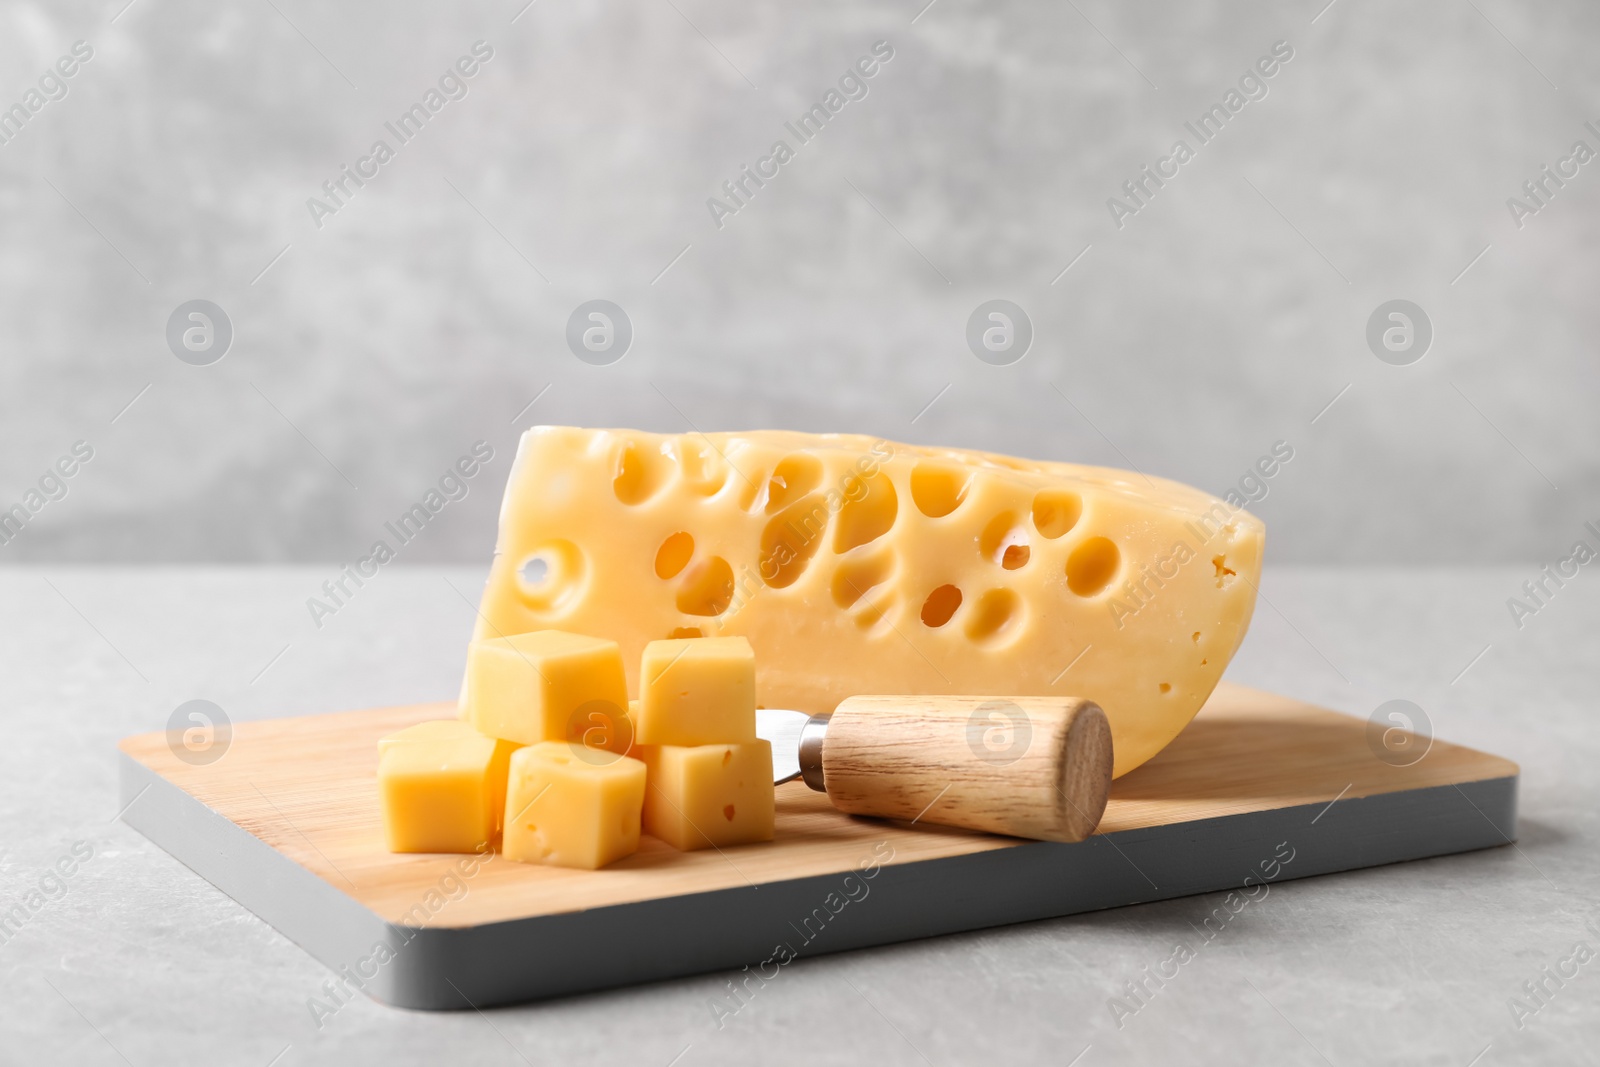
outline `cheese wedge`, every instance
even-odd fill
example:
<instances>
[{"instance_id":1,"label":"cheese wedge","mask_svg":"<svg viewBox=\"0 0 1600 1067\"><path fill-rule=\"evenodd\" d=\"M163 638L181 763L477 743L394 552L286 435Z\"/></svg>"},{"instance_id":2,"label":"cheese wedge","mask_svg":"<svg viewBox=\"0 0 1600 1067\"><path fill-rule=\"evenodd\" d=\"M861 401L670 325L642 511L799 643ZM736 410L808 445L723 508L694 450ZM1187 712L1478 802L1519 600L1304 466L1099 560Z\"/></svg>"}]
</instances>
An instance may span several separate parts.
<instances>
[{"instance_id":1,"label":"cheese wedge","mask_svg":"<svg viewBox=\"0 0 1600 1067\"><path fill-rule=\"evenodd\" d=\"M858 694L1076 695L1100 703L1112 724L1117 776L1150 759L1188 723L1214 687L1249 626L1262 559L1264 528L1259 519L1199 490L1137 473L887 442L864 437L771 431L665 436L635 431L536 426L523 436L503 501L496 555L477 622L479 639L551 628L601 635L619 642L631 690L638 692L640 655L649 641L700 636L745 636L755 651L759 703L822 714Z\"/></svg>"}]
</instances>

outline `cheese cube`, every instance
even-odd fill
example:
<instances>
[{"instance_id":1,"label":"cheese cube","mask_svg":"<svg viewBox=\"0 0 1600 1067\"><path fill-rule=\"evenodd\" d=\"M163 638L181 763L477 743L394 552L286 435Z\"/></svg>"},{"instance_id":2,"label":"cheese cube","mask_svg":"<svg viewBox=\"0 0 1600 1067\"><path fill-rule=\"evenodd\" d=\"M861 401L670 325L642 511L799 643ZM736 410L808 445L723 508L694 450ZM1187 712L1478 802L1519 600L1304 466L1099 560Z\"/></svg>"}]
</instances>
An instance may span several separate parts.
<instances>
[{"instance_id":1,"label":"cheese cube","mask_svg":"<svg viewBox=\"0 0 1600 1067\"><path fill-rule=\"evenodd\" d=\"M511 757L502 849L506 857L517 861L595 870L636 851L641 831L641 811L646 785L646 766L636 759L613 755L604 760L591 758L595 750L562 742L544 742L518 750Z\"/></svg>"},{"instance_id":2,"label":"cheese cube","mask_svg":"<svg viewBox=\"0 0 1600 1067\"><path fill-rule=\"evenodd\" d=\"M643 745L692 745L755 742L755 655L747 639L740 637L655 640L645 646L641 660L639 714L636 722L637 742Z\"/></svg>"},{"instance_id":3,"label":"cheese cube","mask_svg":"<svg viewBox=\"0 0 1600 1067\"><path fill-rule=\"evenodd\" d=\"M689 746L642 746L636 751L648 769L648 784L643 807L643 830L683 851L772 840L774 833L775 799L771 745L763 739L748 743Z\"/></svg>"},{"instance_id":4,"label":"cheese cube","mask_svg":"<svg viewBox=\"0 0 1600 1067\"><path fill-rule=\"evenodd\" d=\"M391 852L473 852L487 849L499 827L504 801L508 762L516 744L482 736L460 719L420 723L379 740L378 786L387 846Z\"/></svg>"},{"instance_id":5,"label":"cheese cube","mask_svg":"<svg viewBox=\"0 0 1600 1067\"><path fill-rule=\"evenodd\" d=\"M627 704L626 677L617 642L555 630L542 630L505 637L479 638L469 648L466 717L480 733L524 744L573 739L592 727L595 716L612 721L623 714Z\"/></svg>"}]
</instances>

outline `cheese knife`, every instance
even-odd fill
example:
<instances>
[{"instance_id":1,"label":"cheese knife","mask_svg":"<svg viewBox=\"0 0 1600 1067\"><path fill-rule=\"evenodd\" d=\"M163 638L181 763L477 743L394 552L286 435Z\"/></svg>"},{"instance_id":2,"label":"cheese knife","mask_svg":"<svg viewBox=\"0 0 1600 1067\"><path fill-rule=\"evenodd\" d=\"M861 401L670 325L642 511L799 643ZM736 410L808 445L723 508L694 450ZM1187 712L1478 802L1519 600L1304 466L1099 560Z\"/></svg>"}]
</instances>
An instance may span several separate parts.
<instances>
[{"instance_id":1,"label":"cheese knife","mask_svg":"<svg viewBox=\"0 0 1600 1067\"><path fill-rule=\"evenodd\" d=\"M859 696L846 699L827 717L780 709L757 710L757 734L772 744L775 784L796 780L826 794L834 807L847 813L921 822L1049 841L1079 842L1094 832L1106 805L1114 757L1109 722L1099 705L1075 697Z\"/></svg>"}]
</instances>

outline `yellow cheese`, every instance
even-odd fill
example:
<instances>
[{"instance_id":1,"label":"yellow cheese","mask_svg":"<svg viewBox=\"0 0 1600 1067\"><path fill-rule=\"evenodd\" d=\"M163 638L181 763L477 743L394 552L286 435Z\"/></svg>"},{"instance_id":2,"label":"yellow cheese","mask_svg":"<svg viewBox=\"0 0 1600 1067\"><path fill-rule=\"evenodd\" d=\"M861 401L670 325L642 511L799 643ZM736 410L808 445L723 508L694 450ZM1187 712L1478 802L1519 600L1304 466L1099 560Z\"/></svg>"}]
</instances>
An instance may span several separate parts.
<instances>
[{"instance_id":1,"label":"yellow cheese","mask_svg":"<svg viewBox=\"0 0 1600 1067\"><path fill-rule=\"evenodd\" d=\"M663 640L647 643L641 657L639 706L636 741L642 745L694 745L755 741L755 657L749 642L742 637Z\"/></svg>"},{"instance_id":2,"label":"yellow cheese","mask_svg":"<svg viewBox=\"0 0 1600 1067\"><path fill-rule=\"evenodd\" d=\"M686 746L640 746L636 753L648 769L648 784L643 807L643 831L682 850L727 846L773 839L775 803L770 742L759 740L751 743Z\"/></svg>"},{"instance_id":3,"label":"yellow cheese","mask_svg":"<svg viewBox=\"0 0 1600 1067\"><path fill-rule=\"evenodd\" d=\"M506 802L502 851L507 858L525 862L596 870L637 850L641 829L641 812L646 786L646 767L638 760L564 742L544 742L520 749L511 756Z\"/></svg>"},{"instance_id":4,"label":"yellow cheese","mask_svg":"<svg viewBox=\"0 0 1600 1067\"><path fill-rule=\"evenodd\" d=\"M516 627L505 636L478 637L469 648L465 716L482 734L526 744L582 738L600 722L613 723L625 716L628 686L617 642L550 629L527 633Z\"/></svg>"},{"instance_id":5,"label":"yellow cheese","mask_svg":"<svg viewBox=\"0 0 1600 1067\"><path fill-rule=\"evenodd\" d=\"M754 646L762 704L818 713L856 694L1077 695L1101 703L1112 724L1117 775L1152 757L1182 729L1209 695L1244 635L1253 610L1265 535L1259 519L1195 489L1135 473L877 441L865 437L768 432L665 436L633 431L537 427L523 436L502 507L497 552L483 598L478 637L557 627L617 639L632 682L644 646L655 639L742 635Z\"/></svg>"},{"instance_id":6,"label":"yellow cheese","mask_svg":"<svg viewBox=\"0 0 1600 1067\"><path fill-rule=\"evenodd\" d=\"M626 707L618 707L606 701L592 701L580 706L580 711L568 732L567 740L572 743L596 750L622 755L628 754L635 743L636 701L629 700Z\"/></svg>"},{"instance_id":7,"label":"yellow cheese","mask_svg":"<svg viewBox=\"0 0 1600 1067\"><path fill-rule=\"evenodd\" d=\"M387 845L391 852L470 852L486 850L497 831L504 806L508 762L516 744L483 736L458 719L419 723L379 741L378 785Z\"/></svg>"}]
</instances>

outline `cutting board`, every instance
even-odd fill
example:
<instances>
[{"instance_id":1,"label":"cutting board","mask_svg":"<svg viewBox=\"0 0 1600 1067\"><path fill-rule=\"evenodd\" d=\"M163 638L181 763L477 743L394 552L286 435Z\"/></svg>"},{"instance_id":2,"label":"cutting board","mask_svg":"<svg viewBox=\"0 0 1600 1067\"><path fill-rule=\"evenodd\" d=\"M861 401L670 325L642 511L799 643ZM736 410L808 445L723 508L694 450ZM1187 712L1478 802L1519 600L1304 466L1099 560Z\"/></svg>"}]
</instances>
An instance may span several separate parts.
<instances>
[{"instance_id":1,"label":"cutting board","mask_svg":"<svg viewBox=\"0 0 1600 1067\"><path fill-rule=\"evenodd\" d=\"M1437 740L1409 767L1384 761L1366 721L1264 692L1223 684L1184 733L1152 761L1116 782L1098 834L1079 844L1029 842L958 830L845 816L799 782L778 787L775 842L682 854L646 836L638 853L600 872L521 865L496 856L394 855L383 847L375 777L377 739L414 722L453 715L454 704L428 704L237 724L222 758L201 766L177 758L164 731L128 738L121 743L122 819L338 972L340 983L394 1006L461 1010L749 965L751 974L771 977L792 959L922 937L1223 890L1219 917L1285 880L1506 844L1515 838L1518 767L1508 760Z\"/></svg>"}]
</instances>

